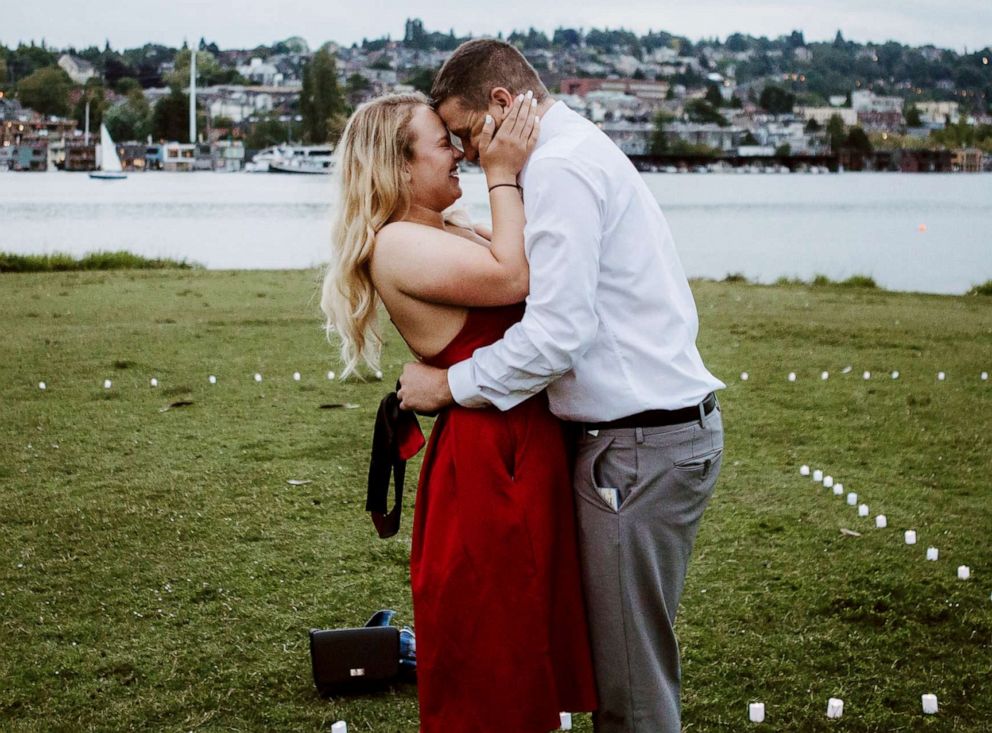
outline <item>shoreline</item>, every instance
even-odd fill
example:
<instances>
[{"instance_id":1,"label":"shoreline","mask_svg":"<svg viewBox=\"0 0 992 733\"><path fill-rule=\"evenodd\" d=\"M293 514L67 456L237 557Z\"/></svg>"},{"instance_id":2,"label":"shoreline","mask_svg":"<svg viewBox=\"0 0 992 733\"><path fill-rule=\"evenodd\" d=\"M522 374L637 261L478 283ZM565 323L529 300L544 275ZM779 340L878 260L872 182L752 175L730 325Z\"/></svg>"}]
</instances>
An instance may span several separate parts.
<instances>
[{"instance_id":1,"label":"shoreline","mask_svg":"<svg viewBox=\"0 0 992 733\"><path fill-rule=\"evenodd\" d=\"M69 266L32 269L5 269L5 264L14 257L29 263L50 258L67 265L74 257L61 252L39 255L15 255L0 251L0 282L5 277L15 275L48 275L93 273L106 275L114 272L188 275L205 273L232 274L242 273L271 274L306 272L321 273L326 266L326 262L307 267L279 268L209 268L195 262L184 260L150 259L125 251L103 251L97 250L82 256L81 261L91 258L97 262L98 266ZM972 285L966 292L954 293L890 289L880 285L869 275L855 274L839 281L818 273L808 280L793 277L781 276L770 282L755 279L736 271L721 278L688 276L689 283L733 284L764 288L782 288L831 289L868 294L883 294L964 298L992 296L992 279ZM113 266L116 260L122 263L118 266ZM98 265L105 261L108 266ZM141 260L149 264L140 264Z\"/></svg>"}]
</instances>

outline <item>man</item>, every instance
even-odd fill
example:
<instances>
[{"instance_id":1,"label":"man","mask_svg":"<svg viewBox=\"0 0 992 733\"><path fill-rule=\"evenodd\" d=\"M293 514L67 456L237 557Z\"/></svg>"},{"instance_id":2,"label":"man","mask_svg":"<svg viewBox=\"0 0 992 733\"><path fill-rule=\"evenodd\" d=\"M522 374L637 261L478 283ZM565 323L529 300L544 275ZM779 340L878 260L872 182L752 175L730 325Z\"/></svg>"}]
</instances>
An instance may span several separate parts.
<instances>
[{"instance_id":1,"label":"man","mask_svg":"<svg viewBox=\"0 0 992 733\"><path fill-rule=\"evenodd\" d=\"M526 211L525 245L530 267L530 290L523 319L499 341L446 371L415 364L404 367L399 394L403 408L430 412L455 402L466 407L494 406L505 411L546 388L553 413L582 427L574 479L584 581L600 707L594 718L598 733L678 733L680 729L680 666L673 626L696 530L720 469L723 445L720 410L712 391L725 386L707 371L694 344L698 326L695 305L666 222L654 198L627 158L597 127L550 97L533 68L513 46L485 38L460 45L440 71L431 89L434 105L452 133L461 139L467 159L476 160L478 141L488 113L500 124L516 96L533 90L542 129L535 150L520 176Z\"/></svg>"}]
</instances>

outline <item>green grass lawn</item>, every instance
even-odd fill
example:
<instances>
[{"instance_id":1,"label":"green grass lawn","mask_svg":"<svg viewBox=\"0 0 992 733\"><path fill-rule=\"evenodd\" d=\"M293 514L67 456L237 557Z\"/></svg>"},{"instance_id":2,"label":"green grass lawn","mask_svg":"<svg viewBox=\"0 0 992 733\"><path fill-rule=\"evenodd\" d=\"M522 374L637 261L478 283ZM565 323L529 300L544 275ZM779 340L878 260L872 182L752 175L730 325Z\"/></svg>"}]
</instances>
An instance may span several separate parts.
<instances>
[{"instance_id":1,"label":"green grass lawn","mask_svg":"<svg viewBox=\"0 0 992 733\"><path fill-rule=\"evenodd\" d=\"M377 608L395 607L400 623L412 623L408 570L413 491L399 537L379 541L363 509L368 451L375 409L408 355L391 332L380 382L329 382L325 372L341 368L320 327L316 273L185 271L17 273L0 276L4 352L0 372L0 729L15 731L133 730L318 731L343 718L352 732L416 731L416 694L409 686L381 696L326 701L316 697L310 678L307 629L360 624ZM701 317L700 348L711 370L729 384L721 395L728 439L723 474L702 526L678 624L684 659L684 720L687 731L744 731L750 700L767 704L767 731L986 731L992 729L992 491L992 383L978 377L992 368L992 299L890 293L841 287L762 286L700 282L693 285ZM869 519L799 473L800 463L825 470L872 507ZM941 713L923 717L920 695L937 694ZM825 718L828 697L846 701L842 720ZM323 403L356 403L357 409L318 409ZM903 544L904 529L918 531L918 545ZM970 565L972 580L957 580L957 565ZM887 514L889 529L873 529L877 513ZM940 548L939 562L923 559L930 545ZM161 412L177 399L194 404ZM581 715L575 729L592 730Z\"/></svg>"}]
</instances>

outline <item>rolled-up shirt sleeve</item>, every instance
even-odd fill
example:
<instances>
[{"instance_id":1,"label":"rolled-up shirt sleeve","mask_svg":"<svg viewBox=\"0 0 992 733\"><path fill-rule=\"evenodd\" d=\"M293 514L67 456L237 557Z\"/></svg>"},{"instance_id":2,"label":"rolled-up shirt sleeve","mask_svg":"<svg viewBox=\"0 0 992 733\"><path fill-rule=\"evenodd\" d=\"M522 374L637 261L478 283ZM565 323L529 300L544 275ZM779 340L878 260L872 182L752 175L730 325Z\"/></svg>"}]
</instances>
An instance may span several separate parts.
<instances>
[{"instance_id":1,"label":"rolled-up shirt sleeve","mask_svg":"<svg viewBox=\"0 0 992 733\"><path fill-rule=\"evenodd\" d=\"M472 358L453 365L448 372L449 387L456 403L468 407L494 406L505 411L539 392L556 379L568 372L594 341L599 323L595 299L598 281L605 201L591 177L574 160L554 157L532 161L528 171L525 194L525 246L530 268L530 290L523 319L509 329L500 341L475 351Z\"/></svg>"}]
</instances>

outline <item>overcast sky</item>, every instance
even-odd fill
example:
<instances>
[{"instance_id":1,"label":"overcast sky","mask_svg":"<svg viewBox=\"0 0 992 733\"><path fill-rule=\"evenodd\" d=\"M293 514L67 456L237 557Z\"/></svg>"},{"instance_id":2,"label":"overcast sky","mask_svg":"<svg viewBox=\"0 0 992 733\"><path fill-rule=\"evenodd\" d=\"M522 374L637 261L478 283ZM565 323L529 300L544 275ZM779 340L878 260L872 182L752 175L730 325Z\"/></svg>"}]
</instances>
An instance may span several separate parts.
<instances>
[{"instance_id":1,"label":"overcast sky","mask_svg":"<svg viewBox=\"0 0 992 733\"><path fill-rule=\"evenodd\" d=\"M571 4L546 0L503 0L480 3L446 0L423 4L386 0L365 2L324 0L246 0L208 3L201 0L139 0L133 4L110 0L48 0L43 3L7 2L0 19L0 42L8 46L31 40L58 47L100 45L107 39L114 48L138 47L149 41L178 47L187 38L195 42L202 36L224 48L247 48L297 35L305 38L313 49L329 39L345 45L388 34L402 39L405 18L420 17L429 31L454 29L457 35L492 35L532 26L549 34L557 27L623 27L640 32L663 29L695 40L739 32L773 37L799 29L809 41L832 39L839 28L848 40L881 42L894 40L913 45L933 44L945 48L976 50L992 45L992 0L876 0L870 3L852 0L821 0L817 2L700 0L665 3L658 0L629 0L616 5L606 2Z\"/></svg>"}]
</instances>

